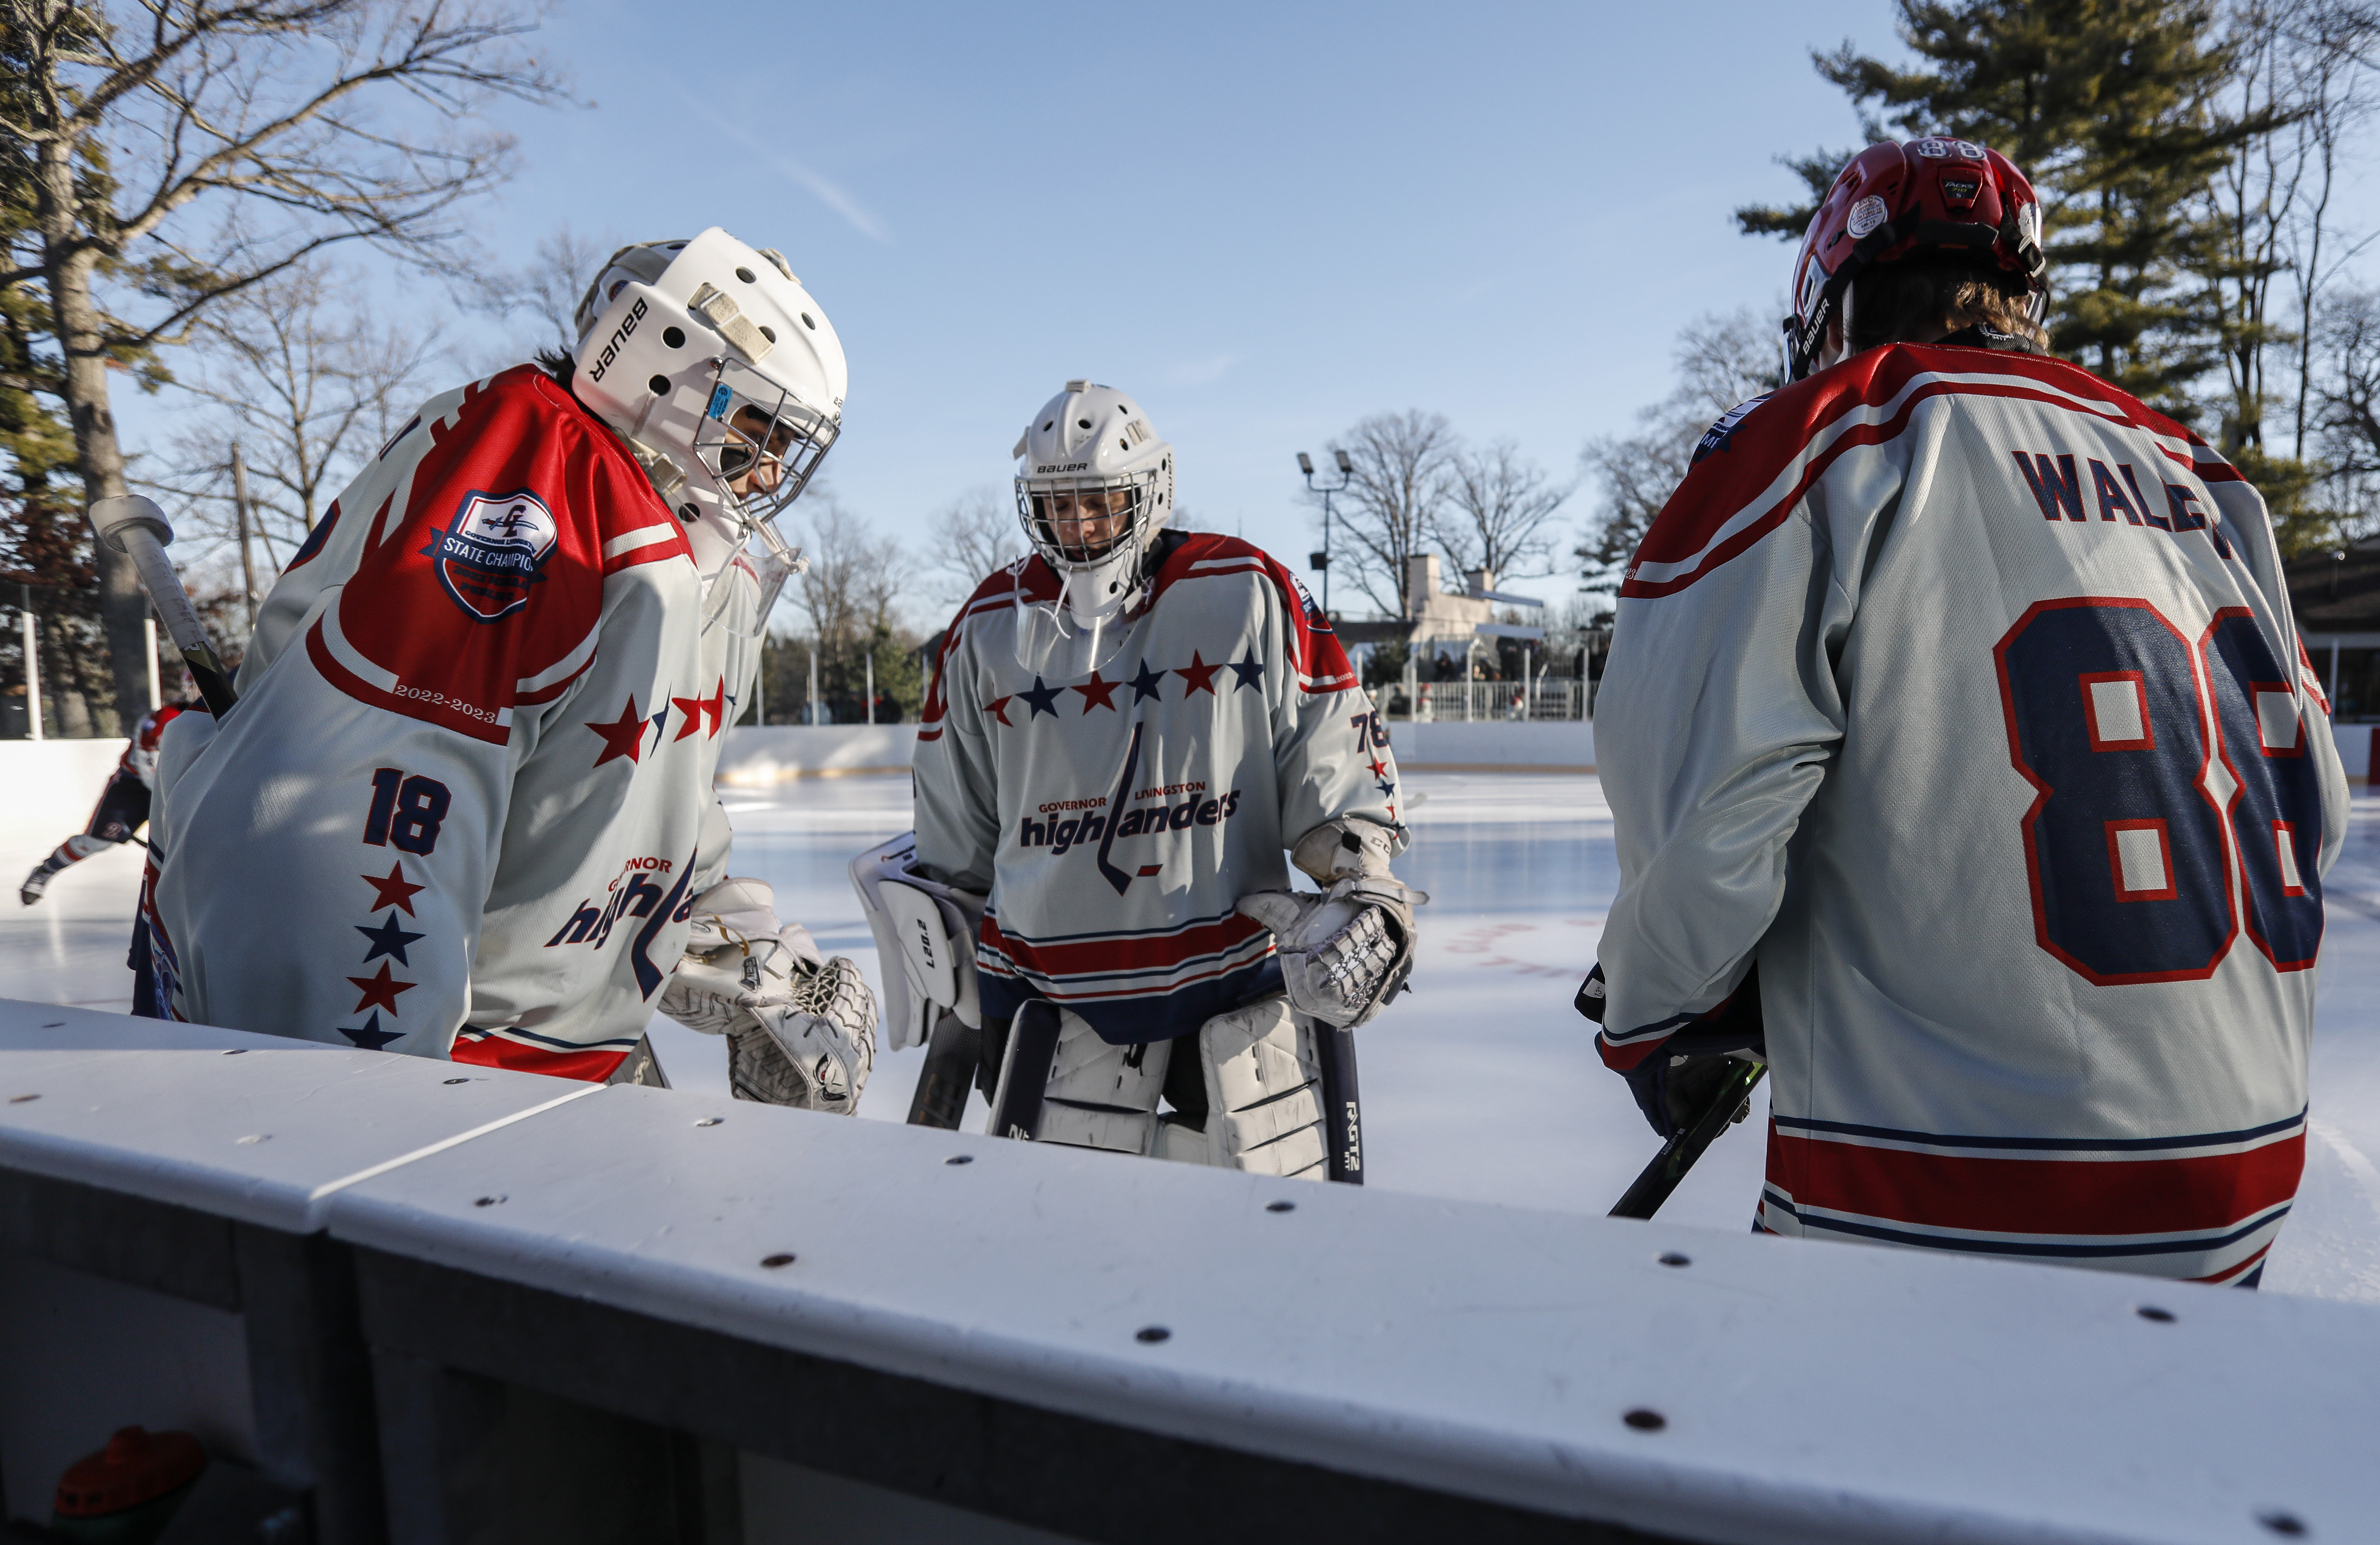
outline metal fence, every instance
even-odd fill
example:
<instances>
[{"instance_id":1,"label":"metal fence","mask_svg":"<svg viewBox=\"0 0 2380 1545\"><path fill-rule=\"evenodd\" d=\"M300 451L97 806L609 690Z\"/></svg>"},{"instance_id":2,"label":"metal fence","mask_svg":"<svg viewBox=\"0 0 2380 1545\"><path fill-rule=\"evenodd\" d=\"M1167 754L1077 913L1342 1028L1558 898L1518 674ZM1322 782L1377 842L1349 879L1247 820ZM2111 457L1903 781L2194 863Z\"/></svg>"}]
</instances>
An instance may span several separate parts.
<instances>
[{"instance_id":1,"label":"metal fence","mask_svg":"<svg viewBox=\"0 0 2380 1545\"><path fill-rule=\"evenodd\" d=\"M1591 716L1594 683L1583 683L1573 678L1542 678L1532 684L1511 681L1391 682L1373 693L1384 715L1391 720L1415 722L1573 721Z\"/></svg>"}]
</instances>

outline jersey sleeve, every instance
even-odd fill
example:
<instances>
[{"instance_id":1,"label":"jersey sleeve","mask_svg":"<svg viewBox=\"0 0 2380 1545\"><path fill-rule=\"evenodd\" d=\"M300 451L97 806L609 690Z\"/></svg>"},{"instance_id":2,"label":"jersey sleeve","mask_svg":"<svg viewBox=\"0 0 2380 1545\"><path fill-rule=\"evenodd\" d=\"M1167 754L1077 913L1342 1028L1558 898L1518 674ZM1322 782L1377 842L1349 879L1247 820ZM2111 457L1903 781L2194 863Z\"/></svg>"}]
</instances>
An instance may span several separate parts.
<instances>
[{"instance_id":1,"label":"jersey sleeve","mask_svg":"<svg viewBox=\"0 0 2380 1545\"><path fill-rule=\"evenodd\" d=\"M1698 461L1646 535L1618 602L1612 646L1597 702L1597 764L1613 819L1621 878L1598 948L1609 996L1598 1047L1608 1065L1626 1072L1674 1031L1721 1004L1741 982L1785 894L1787 844L1823 778L1846 721L1829 655L1850 626L1852 605L1808 506L1791 500L1747 524L1744 508L1767 490L1770 463L1738 451ZM1860 528L1859 512L1840 511L1833 528ZM1652 578L1671 566L1689 577L1682 582ZM1734 551L1712 563L1697 561L1731 544ZM1868 492L1879 503L1893 492L1880 484Z\"/></svg>"},{"instance_id":2,"label":"jersey sleeve","mask_svg":"<svg viewBox=\"0 0 2380 1545\"><path fill-rule=\"evenodd\" d=\"M913 770L917 853L920 868L936 882L981 894L991 889L998 839L997 773L980 705L973 689L973 649L966 621L984 593L979 590L954 618L936 663L921 716Z\"/></svg>"},{"instance_id":3,"label":"jersey sleeve","mask_svg":"<svg viewBox=\"0 0 2380 1545\"><path fill-rule=\"evenodd\" d=\"M1259 590L1266 599L1266 627L1271 635L1274 756L1282 838L1289 845L1325 821L1342 817L1366 820L1392 829L1399 851L1404 842L1399 815L1403 806L1390 736L1330 623L1289 570L1267 557Z\"/></svg>"}]
</instances>

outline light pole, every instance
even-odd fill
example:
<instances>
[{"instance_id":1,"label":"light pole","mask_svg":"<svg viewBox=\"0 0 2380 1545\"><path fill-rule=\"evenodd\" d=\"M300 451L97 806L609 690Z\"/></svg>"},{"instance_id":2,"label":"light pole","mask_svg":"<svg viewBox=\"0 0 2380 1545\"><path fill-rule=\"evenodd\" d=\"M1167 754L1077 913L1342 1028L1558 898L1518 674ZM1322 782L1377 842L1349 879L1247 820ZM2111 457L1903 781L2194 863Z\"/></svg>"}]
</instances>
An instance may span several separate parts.
<instances>
[{"instance_id":1,"label":"light pole","mask_svg":"<svg viewBox=\"0 0 2380 1545\"><path fill-rule=\"evenodd\" d=\"M1309 567L1322 574L1322 610L1327 620L1330 616L1329 597L1332 495L1347 487L1352 481L1352 461L1346 450L1337 449L1332 452L1341 478L1336 484L1316 484L1312 459L1306 452L1297 452L1297 460L1309 490L1322 495L1325 515L1322 551L1309 554Z\"/></svg>"}]
</instances>

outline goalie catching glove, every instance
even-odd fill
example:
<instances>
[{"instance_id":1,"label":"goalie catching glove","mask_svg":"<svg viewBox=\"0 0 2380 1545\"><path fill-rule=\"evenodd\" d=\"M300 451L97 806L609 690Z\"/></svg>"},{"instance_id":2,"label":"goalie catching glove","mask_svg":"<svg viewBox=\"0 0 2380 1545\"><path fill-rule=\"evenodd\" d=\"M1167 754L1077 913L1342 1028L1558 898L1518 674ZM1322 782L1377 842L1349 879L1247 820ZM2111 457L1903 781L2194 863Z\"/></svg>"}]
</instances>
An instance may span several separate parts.
<instances>
[{"instance_id":1,"label":"goalie catching glove","mask_svg":"<svg viewBox=\"0 0 2380 1545\"><path fill-rule=\"evenodd\" d=\"M826 958L801 925L779 925L770 885L757 879L729 879L697 897L686 951L659 1001L660 1011L687 1028L729 1039L731 1084L737 1099L843 1113L853 1113L872 1066L877 1015L874 1000L856 964L845 957Z\"/></svg>"},{"instance_id":2,"label":"goalie catching glove","mask_svg":"<svg viewBox=\"0 0 2380 1545\"><path fill-rule=\"evenodd\" d=\"M1281 891L1255 892L1240 899L1236 910L1272 930L1290 1003L1299 1011L1332 1026L1350 1028L1368 1021L1404 986L1410 974L1416 941L1414 907L1429 900L1427 894L1397 882L1388 871L1392 833L1373 822L1342 817L1306 833L1291 850L1295 865L1326 887L1318 895Z\"/></svg>"}]
</instances>

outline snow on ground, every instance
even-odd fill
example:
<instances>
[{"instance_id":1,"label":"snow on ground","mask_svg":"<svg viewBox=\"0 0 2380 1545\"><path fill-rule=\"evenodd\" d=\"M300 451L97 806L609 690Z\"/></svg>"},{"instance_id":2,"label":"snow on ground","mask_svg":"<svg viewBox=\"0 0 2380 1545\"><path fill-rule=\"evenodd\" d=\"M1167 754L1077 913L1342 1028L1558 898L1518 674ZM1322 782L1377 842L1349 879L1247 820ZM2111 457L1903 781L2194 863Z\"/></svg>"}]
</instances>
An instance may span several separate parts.
<instances>
[{"instance_id":1,"label":"snow on ground","mask_svg":"<svg viewBox=\"0 0 2380 1545\"><path fill-rule=\"evenodd\" d=\"M1415 842L1399 871L1430 894L1414 991L1360 1034L1367 1183L1393 1189L1591 1213L1606 1211L1656 1148L1621 1080L1602 1069L1570 999L1593 953L1618 877L1609 812L1593 776L1408 774ZM2313 1068L2313 1128L2302 1190L2264 1278L2267 1290L2380 1302L2380 798L2359 798L2347 854L2334 872ZM774 793L727 792L737 832L735 870L771 881L782 916L807 923L828 952L851 955L878 980L877 955L844 870L850 858L909 826L906 776L807 780ZM39 907L0 912L0 995L123 1009L130 978L121 966L140 855L128 848L96 858L60 877ZM1741 1232L1749 1226L1763 1162L1764 1091L1750 1123L1722 1137L1663 1210L1664 1221ZM677 1086L724 1091L724 1044L656 1018L652 1033L662 1064ZM863 1102L862 1119L903 1120L924 1053L915 1049L880 1057ZM0 869L10 882L42 855L0 845ZM971 1102L970 1125L984 1119L980 1097Z\"/></svg>"}]
</instances>

